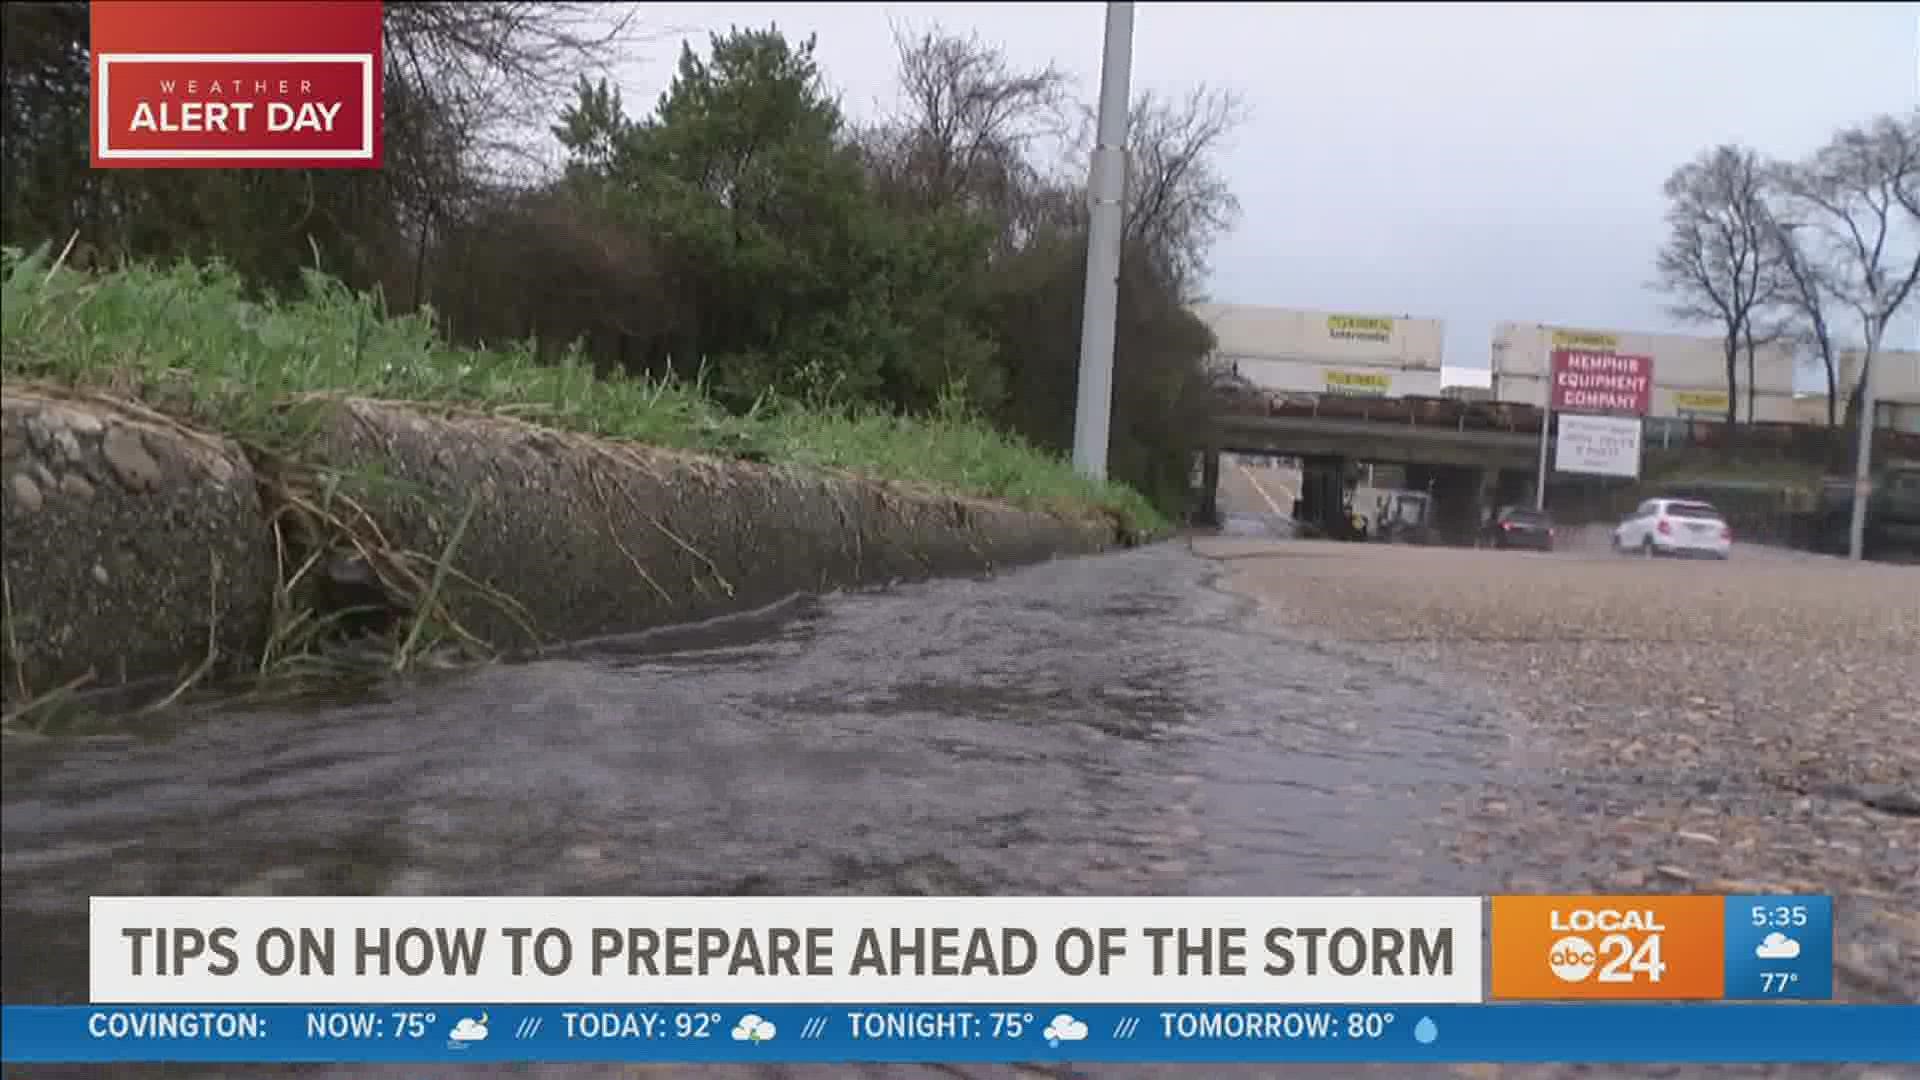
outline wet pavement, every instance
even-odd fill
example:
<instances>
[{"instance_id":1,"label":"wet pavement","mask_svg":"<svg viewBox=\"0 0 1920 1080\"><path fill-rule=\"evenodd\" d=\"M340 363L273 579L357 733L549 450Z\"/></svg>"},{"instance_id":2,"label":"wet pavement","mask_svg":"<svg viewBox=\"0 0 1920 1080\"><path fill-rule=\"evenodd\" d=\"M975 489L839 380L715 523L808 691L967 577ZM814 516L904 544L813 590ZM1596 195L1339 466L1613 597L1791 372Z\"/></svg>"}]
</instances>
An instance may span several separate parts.
<instances>
[{"instance_id":1,"label":"wet pavement","mask_svg":"<svg viewBox=\"0 0 1920 1080\"><path fill-rule=\"evenodd\" d=\"M85 1000L85 897L94 894L686 895L879 894L1178 895L1477 894L1498 877L1502 853L1486 849L1475 866L1450 851L1447 809L1472 800L1500 766L1506 734L1490 702L1470 680L1453 684L1275 632L1250 601L1219 586L1224 569L1178 543L1024 569L994 579L932 582L881 593L799 600L743 619L581 647L565 657L435 677L344 706L190 715L138 734L8 743L0 771L0 990L10 1004ZM88 1067L9 1070L9 1076L375 1077L748 1075L743 1070L634 1067ZM760 1069L759 1076L1197 1076L1191 1068L886 1068ZM1434 1076L1432 1069L1206 1068L1208 1076ZM1677 1075L1636 1066L1618 1075Z\"/></svg>"},{"instance_id":2,"label":"wet pavement","mask_svg":"<svg viewBox=\"0 0 1920 1080\"><path fill-rule=\"evenodd\" d=\"M1110 557L1054 563L983 581L941 581L880 593L800 601L749 618L585 648L568 657L448 676L352 706L197 716L143 736L9 743L5 756L0 983L9 1002L79 1002L86 993L84 898L91 894L1265 894L1474 893L1473 874L1433 853L1432 810L1480 781L1486 732L1471 704L1276 640L1249 621L1250 603L1209 586L1216 569L1175 544Z\"/></svg>"}]
</instances>

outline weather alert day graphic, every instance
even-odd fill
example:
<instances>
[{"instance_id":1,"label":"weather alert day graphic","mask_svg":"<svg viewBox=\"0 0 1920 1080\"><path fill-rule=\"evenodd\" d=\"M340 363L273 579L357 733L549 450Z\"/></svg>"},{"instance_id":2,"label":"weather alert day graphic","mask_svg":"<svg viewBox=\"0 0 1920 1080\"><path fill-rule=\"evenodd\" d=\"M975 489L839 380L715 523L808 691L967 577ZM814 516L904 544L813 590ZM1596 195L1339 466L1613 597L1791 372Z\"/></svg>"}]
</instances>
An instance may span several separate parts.
<instances>
[{"instance_id":1,"label":"weather alert day graphic","mask_svg":"<svg viewBox=\"0 0 1920 1080\"><path fill-rule=\"evenodd\" d=\"M91 163L95 168L379 168L382 162L381 4L375 0L270 0L95 0L90 9L92 66Z\"/></svg>"}]
</instances>

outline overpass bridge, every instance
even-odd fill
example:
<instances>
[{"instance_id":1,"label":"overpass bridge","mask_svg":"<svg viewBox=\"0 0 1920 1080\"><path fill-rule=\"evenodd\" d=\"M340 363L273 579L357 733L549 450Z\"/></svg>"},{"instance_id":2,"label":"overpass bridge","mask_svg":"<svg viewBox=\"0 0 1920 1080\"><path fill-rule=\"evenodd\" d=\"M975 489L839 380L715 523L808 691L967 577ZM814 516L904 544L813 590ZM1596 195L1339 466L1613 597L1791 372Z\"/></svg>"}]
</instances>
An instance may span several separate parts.
<instances>
[{"instance_id":1,"label":"overpass bridge","mask_svg":"<svg viewBox=\"0 0 1920 1080\"><path fill-rule=\"evenodd\" d=\"M1252 416L1229 413L1216 416L1211 449L1302 457L1336 457L1358 461L1487 469L1530 470L1537 464L1539 433L1480 430L1396 423L1388 420L1360 420L1318 417Z\"/></svg>"},{"instance_id":2,"label":"overpass bridge","mask_svg":"<svg viewBox=\"0 0 1920 1080\"><path fill-rule=\"evenodd\" d=\"M1221 452L1297 457L1302 463L1300 499L1293 509L1295 518L1336 534L1346 522L1345 497L1351 465L1360 463L1404 465L1407 486L1434 492L1440 531L1462 541L1472 534L1485 510L1496 503L1528 499L1536 476L1542 413L1531 407L1433 397L1373 397L1279 393L1244 385L1220 387L1202 468L1203 517L1218 520L1217 492Z\"/></svg>"},{"instance_id":3,"label":"overpass bridge","mask_svg":"<svg viewBox=\"0 0 1920 1080\"><path fill-rule=\"evenodd\" d=\"M1298 518L1334 532L1344 523L1344 494L1355 464L1403 465L1406 487L1433 491L1442 532L1464 540L1487 507L1531 501L1536 480L1543 410L1524 404L1410 396L1393 398L1283 393L1231 383L1218 388L1203 463L1202 516L1217 521L1218 508L1214 501L1220 452L1283 456L1302 460ZM1676 439L1673 423L1647 433L1647 454L1707 454L1736 444L1748 451L1775 453L1780 459L1837 468L1851 455L1852 435L1820 425L1780 422L1747 422L1733 428L1720 421L1688 419ZM1875 431L1875 459L1920 458L1920 436L1887 428Z\"/></svg>"}]
</instances>

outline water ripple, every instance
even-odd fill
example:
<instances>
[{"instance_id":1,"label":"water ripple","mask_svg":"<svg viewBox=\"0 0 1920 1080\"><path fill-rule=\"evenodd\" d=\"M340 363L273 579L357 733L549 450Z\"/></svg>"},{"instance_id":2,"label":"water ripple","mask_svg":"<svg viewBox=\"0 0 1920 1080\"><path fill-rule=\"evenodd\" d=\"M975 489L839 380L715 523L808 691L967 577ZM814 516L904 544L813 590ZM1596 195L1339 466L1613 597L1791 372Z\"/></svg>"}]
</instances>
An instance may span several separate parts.
<instances>
[{"instance_id":1,"label":"water ripple","mask_svg":"<svg viewBox=\"0 0 1920 1080\"><path fill-rule=\"evenodd\" d=\"M962 580L792 602L740 619L575 647L563 655L384 689L378 698L330 707L196 715L146 739L95 738L10 747L0 768L1 986L8 1001L82 1000L85 992L85 896L104 893L211 894L1309 894L1478 892L1468 869L1431 855L1437 809L1480 778L1492 727L1473 706L1376 664L1283 638L1252 622L1252 605L1208 586L1211 566L1170 544L1116 556L1058 562L987 580Z\"/></svg>"}]
</instances>

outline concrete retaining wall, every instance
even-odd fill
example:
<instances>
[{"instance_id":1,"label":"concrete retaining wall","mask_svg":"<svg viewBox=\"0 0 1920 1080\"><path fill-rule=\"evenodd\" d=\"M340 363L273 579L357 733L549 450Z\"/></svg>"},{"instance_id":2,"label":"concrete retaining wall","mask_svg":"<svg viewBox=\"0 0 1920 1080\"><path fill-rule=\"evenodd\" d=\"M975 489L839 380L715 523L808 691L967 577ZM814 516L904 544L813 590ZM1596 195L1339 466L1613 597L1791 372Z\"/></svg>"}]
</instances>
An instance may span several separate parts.
<instances>
[{"instance_id":1,"label":"concrete retaining wall","mask_svg":"<svg viewBox=\"0 0 1920 1080\"><path fill-rule=\"evenodd\" d=\"M336 471L415 574L427 580L470 504L472 519L454 552L445 597L461 626L500 650L623 632L747 609L791 594L992 568L1106 548L1119 537L1108 518L1059 516L848 477L593 440L490 417L429 414L372 401L330 404L306 459ZM236 445L130 407L9 387L4 393L4 557L10 614L6 647L6 698L45 691L91 671L93 687L189 672L206 654L210 611L226 659L257 657L266 639L277 578L275 547L255 469Z\"/></svg>"},{"instance_id":2,"label":"concrete retaining wall","mask_svg":"<svg viewBox=\"0 0 1920 1080\"><path fill-rule=\"evenodd\" d=\"M347 471L381 468L388 480L369 506L394 546L437 558L471 500L475 512L455 561L475 582L516 598L537 639L518 617L470 586L456 589L455 614L461 624L502 648L627 631L758 606L798 591L825 590L1036 561L1055 554L1098 551L1116 538L1113 522L1030 513L987 501L960 499L852 478L594 440L489 417L430 417L379 403L351 400L327 426L320 458Z\"/></svg>"},{"instance_id":3,"label":"concrete retaining wall","mask_svg":"<svg viewBox=\"0 0 1920 1080\"><path fill-rule=\"evenodd\" d=\"M207 656L210 624L222 655L238 657L257 647L266 631L275 579L273 546L248 459L234 443L177 426L155 413L8 387L0 398L0 476L4 476L3 524L6 601L4 697L47 692L91 671L88 689L154 676L184 675Z\"/></svg>"}]
</instances>

